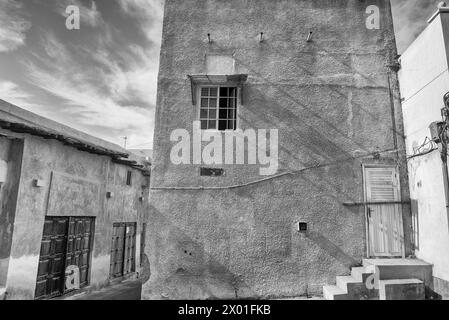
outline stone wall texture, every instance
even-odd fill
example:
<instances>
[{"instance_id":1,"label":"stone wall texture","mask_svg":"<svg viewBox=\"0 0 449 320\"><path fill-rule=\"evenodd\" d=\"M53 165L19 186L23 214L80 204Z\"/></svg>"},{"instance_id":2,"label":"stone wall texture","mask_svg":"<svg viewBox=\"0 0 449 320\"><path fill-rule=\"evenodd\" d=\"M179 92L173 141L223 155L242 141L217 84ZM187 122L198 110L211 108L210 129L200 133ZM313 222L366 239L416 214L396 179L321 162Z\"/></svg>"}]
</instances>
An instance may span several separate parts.
<instances>
[{"instance_id":1,"label":"stone wall texture","mask_svg":"<svg viewBox=\"0 0 449 320\"><path fill-rule=\"evenodd\" d=\"M150 215L146 251L151 269L151 277L143 286L143 299L183 299L287 297L321 293L321 285L335 282L335 276L350 272L348 267L358 265L366 255L365 208L360 206L348 207L343 202L364 202L362 164L395 164L400 168L403 201L409 200L397 75L390 67L394 61L396 50L389 1L330 0L166 0L158 91ZM279 173L321 165L301 174L289 175L244 187L218 190L157 189L163 187L221 187L243 184L260 179L259 165L220 165L227 171L224 177L200 177L197 165L175 165L170 161L171 131L180 128L192 131L192 122L198 119L198 107L192 105L191 88L187 75L207 74L207 57L212 55L233 56L236 74L249 74L243 90L243 105L239 105L239 129L279 129ZM366 29L366 7L374 4L380 8L380 30ZM410 252L409 238L410 218L409 205L403 207L406 253ZM296 222L308 222L308 232L297 233ZM306 41L309 31L313 31L313 42ZM259 41L260 32L264 32L264 42ZM379 151L380 157L370 156ZM206 39L209 32L212 44Z\"/></svg>"}]
</instances>

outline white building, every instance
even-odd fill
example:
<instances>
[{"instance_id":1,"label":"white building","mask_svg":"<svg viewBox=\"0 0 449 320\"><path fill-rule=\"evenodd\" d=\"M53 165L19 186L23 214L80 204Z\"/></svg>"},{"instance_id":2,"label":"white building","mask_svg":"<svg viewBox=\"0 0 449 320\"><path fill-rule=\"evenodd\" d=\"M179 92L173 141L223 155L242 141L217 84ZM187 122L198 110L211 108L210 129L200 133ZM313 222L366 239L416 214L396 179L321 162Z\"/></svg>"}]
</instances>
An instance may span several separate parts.
<instances>
[{"instance_id":1,"label":"white building","mask_svg":"<svg viewBox=\"0 0 449 320\"><path fill-rule=\"evenodd\" d=\"M429 126L433 123L442 121L441 110L444 106L443 95L449 91L449 8L440 6L435 14L429 19L427 28L423 32L405 52L400 59L401 69L399 74L405 130L407 154L410 155L408 162L414 233L415 253L416 257L433 264L433 290L437 298L449 298L449 210L445 198L445 193L448 181L443 178L443 162L437 144L431 141L432 136Z\"/></svg>"}]
</instances>

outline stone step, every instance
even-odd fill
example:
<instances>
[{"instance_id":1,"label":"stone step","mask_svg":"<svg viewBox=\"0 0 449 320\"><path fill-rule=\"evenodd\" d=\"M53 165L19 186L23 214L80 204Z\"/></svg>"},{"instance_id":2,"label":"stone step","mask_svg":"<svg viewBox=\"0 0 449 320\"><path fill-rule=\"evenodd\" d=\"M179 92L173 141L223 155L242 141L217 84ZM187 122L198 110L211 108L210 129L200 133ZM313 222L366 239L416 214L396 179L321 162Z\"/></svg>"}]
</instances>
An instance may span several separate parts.
<instances>
[{"instance_id":1,"label":"stone step","mask_svg":"<svg viewBox=\"0 0 449 320\"><path fill-rule=\"evenodd\" d=\"M359 281L351 276L337 276L336 279L337 287L339 287L343 291L348 294L351 288L351 285L355 285L357 284L361 285L364 284L360 281Z\"/></svg>"},{"instance_id":2,"label":"stone step","mask_svg":"<svg viewBox=\"0 0 449 320\"><path fill-rule=\"evenodd\" d=\"M426 286L431 287L433 282L432 273L433 266L430 264L418 259L364 259L363 262L364 267L369 271L375 272L379 280L416 279L423 281Z\"/></svg>"},{"instance_id":3,"label":"stone step","mask_svg":"<svg viewBox=\"0 0 449 320\"><path fill-rule=\"evenodd\" d=\"M379 300L425 300L425 287L424 282L418 279L397 279L393 280L379 280Z\"/></svg>"},{"instance_id":4,"label":"stone step","mask_svg":"<svg viewBox=\"0 0 449 320\"><path fill-rule=\"evenodd\" d=\"M326 300L347 300L348 298L346 292L343 291L343 290L336 286L324 286L323 289L323 295Z\"/></svg>"},{"instance_id":5,"label":"stone step","mask_svg":"<svg viewBox=\"0 0 449 320\"><path fill-rule=\"evenodd\" d=\"M351 270L351 276L355 279L361 282L365 283L365 282L369 276L373 274L375 272L370 272L364 267L353 267Z\"/></svg>"}]
</instances>

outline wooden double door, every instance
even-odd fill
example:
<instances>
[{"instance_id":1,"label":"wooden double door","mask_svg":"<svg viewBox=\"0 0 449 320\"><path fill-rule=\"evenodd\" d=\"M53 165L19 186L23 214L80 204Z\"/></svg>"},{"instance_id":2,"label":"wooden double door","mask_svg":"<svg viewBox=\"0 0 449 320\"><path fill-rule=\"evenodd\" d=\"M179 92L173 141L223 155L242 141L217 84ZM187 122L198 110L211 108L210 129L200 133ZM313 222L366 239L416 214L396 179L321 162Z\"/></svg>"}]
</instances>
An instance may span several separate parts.
<instances>
[{"instance_id":1,"label":"wooden double door","mask_svg":"<svg viewBox=\"0 0 449 320\"><path fill-rule=\"evenodd\" d=\"M46 217L45 221L41 246L36 286L35 295L35 299L47 299L61 295L73 289L66 289L65 282L65 272L68 267L76 267L79 271L79 288L89 285L89 273L94 231L94 223L95 219L91 217Z\"/></svg>"},{"instance_id":2,"label":"wooden double door","mask_svg":"<svg viewBox=\"0 0 449 320\"><path fill-rule=\"evenodd\" d=\"M113 231L111 247L110 278L117 278L125 276L128 274L135 272L136 263L135 259L136 249L136 235L137 223L115 223L113 226Z\"/></svg>"}]
</instances>

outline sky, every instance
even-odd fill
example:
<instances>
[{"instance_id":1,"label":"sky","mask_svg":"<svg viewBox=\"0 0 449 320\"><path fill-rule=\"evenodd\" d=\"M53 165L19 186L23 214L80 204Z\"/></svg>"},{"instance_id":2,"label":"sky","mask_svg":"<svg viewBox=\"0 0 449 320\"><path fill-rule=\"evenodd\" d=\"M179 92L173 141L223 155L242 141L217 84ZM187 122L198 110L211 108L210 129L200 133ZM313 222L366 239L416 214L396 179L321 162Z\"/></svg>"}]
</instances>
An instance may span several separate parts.
<instances>
[{"instance_id":1,"label":"sky","mask_svg":"<svg viewBox=\"0 0 449 320\"><path fill-rule=\"evenodd\" d=\"M152 149L157 85L157 78L162 28L163 0L0 0L0 98L18 106L98 137L123 146L127 136L127 148ZM427 19L435 12L439 0L392 0L399 53L403 51L425 27ZM67 30L66 25L66 7L73 4L80 8L81 21L79 30Z\"/></svg>"}]
</instances>

